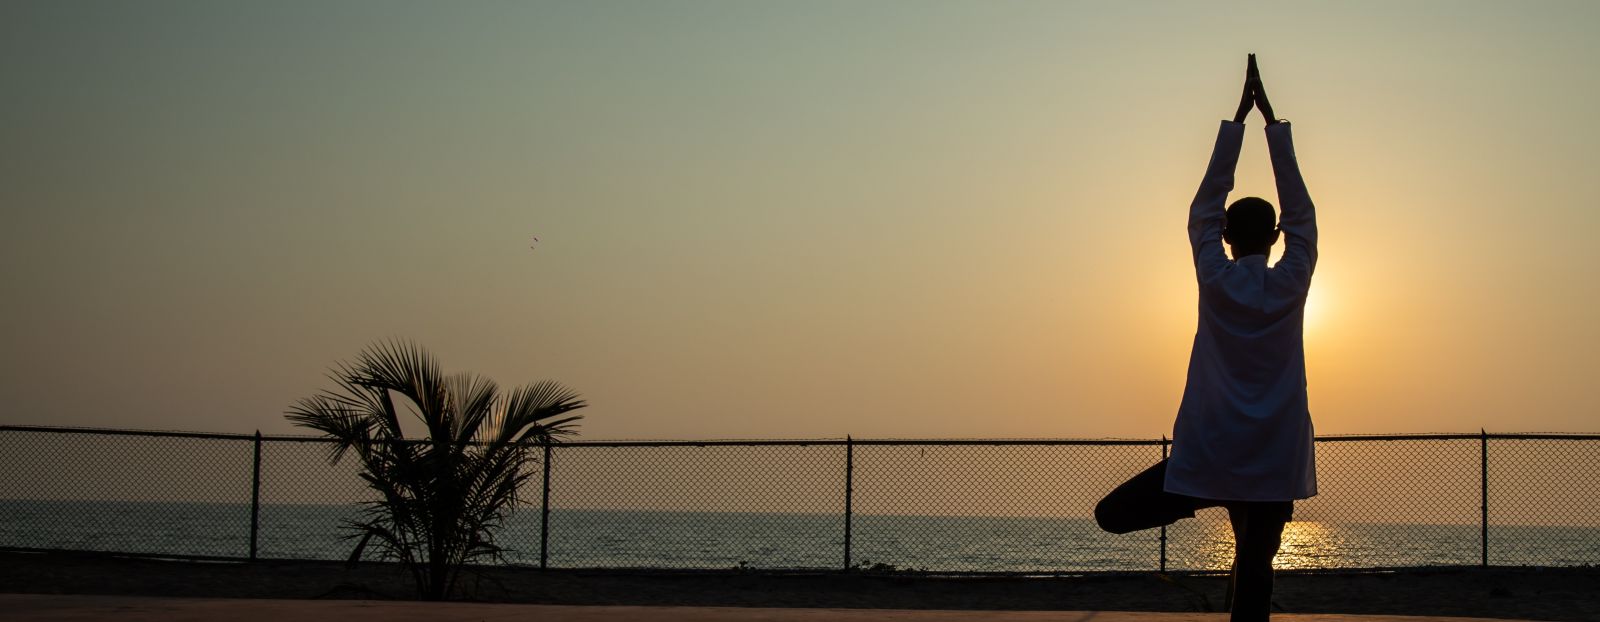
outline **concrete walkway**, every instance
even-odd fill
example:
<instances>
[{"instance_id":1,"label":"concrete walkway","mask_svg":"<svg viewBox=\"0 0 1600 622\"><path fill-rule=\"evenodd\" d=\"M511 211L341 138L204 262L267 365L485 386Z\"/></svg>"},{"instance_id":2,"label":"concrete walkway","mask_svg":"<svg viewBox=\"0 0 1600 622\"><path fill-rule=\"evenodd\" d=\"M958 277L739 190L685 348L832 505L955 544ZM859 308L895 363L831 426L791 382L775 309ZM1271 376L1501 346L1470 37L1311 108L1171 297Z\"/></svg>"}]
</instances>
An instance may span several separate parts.
<instances>
[{"instance_id":1,"label":"concrete walkway","mask_svg":"<svg viewBox=\"0 0 1600 622\"><path fill-rule=\"evenodd\" d=\"M470 603L432 603L403 601L196 599L107 596L0 594L0 609L8 622L79 621L104 620L182 622L197 621L260 622L283 620L306 622L329 620L340 622L551 621L574 622L819 622L830 621L859 622L1152 622L1221 622L1227 619L1226 613L1196 613L985 611L688 607L571 606ZM1337 615L1331 614L1279 614L1272 619L1284 622L1484 622L1484 618Z\"/></svg>"}]
</instances>

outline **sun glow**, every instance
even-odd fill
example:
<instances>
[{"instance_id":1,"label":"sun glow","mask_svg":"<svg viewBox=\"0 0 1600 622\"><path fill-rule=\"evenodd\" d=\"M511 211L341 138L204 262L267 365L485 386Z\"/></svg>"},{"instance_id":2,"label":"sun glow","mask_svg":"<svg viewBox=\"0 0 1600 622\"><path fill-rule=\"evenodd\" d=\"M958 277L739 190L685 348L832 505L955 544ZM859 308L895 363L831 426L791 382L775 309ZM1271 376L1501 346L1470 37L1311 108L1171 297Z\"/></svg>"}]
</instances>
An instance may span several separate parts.
<instances>
[{"instance_id":1,"label":"sun glow","mask_svg":"<svg viewBox=\"0 0 1600 622\"><path fill-rule=\"evenodd\" d=\"M1338 323L1338 313L1341 303L1337 282L1332 282L1324 275L1320 274L1314 277L1306 299L1303 322L1304 332L1307 337L1326 338Z\"/></svg>"},{"instance_id":2,"label":"sun glow","mask_svg":"<svg viewBox=\"0 0 1600 622\"><path fill-rule=\"evenodd\" d=\"M1326 320L1328 304L1328 293L1324 287L1320 287L1314 284L1306 300L1304 312L1304 328L1308 332L1320 329Z\"/></svg>"}]
</instances>

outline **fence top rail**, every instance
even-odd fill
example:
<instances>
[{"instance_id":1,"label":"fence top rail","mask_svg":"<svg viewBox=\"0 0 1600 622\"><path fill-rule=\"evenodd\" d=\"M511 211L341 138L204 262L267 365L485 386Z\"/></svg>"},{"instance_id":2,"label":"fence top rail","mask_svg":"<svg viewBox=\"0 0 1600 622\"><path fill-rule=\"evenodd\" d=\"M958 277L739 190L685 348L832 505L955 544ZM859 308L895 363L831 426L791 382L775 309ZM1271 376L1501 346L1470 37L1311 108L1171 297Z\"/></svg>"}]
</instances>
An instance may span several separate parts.
<instances>
[{"instance_id":1,"label":"fence top rail","mask_svg":"<svg viewBox=\"0 0 1600 622\"><path fill-rule=\"evenodd\" d=\"M1167 439L974 439L905 439L887 438L873 439L818 438L814 439L717 439L695 440L580 440L562 441L556 444L563 447L779 446L843 446L848 444L886 446L1156 446L1171 442ZM1446 440L1516 439L1521 440L1600 440L1600 433L1494 433L1463 433L1371 434L1325 435L1316 437L1317 442ZM257 434L222 433L104 428L25 425L0 425L0 432L25 432L67 434L243 440L254 441ZM332 442L327 437L303 435L259 435L260 440L278 442Z\"/></svg>"},{"instance_id":2,"label":"fence top rail","mask_svg":"<svg viewBox=\"0 0 1600 622\"><path fill-rule=\"evenodd\" d=\"M23 432L118 436L166 437L208 439L247 440L252 441L257 437L253 434L189 432L183 431L74 427L19 425L0 425L0 432Z\"/></svg>"},{"instance_id":3,"label":"fence top rail","mask_svg":"<svg viewBox=\"0 0 1600 622\"><path fill-rule=\"evenodd\" d=\"M678 446L751 446L772 445L795 446L843 446L847 445L864 446L995 446L1011 445L1034 446L1086 445L1111 446L1157 446L1167 441L1156 439L803 439L759 440L618 440L568 441L558 444L563 447L655 447Z\"/></svg>"},{"instance_id":4,"label":"fence top rail","mask_svg":"<svg viewBox=\"0 0 1600 622\"><path fill-rule=\"evenodd\" d=\"M1549 432L1527 433L1430 433L1408 434L1357 434L1316 436L1317 442L1369 441L1450 440L1479 440L1483 439L1520 440L1582 440L1587 441L1600 440L1600 434L1584 433L1555 433Z\"/></svg>"}]
</instances>

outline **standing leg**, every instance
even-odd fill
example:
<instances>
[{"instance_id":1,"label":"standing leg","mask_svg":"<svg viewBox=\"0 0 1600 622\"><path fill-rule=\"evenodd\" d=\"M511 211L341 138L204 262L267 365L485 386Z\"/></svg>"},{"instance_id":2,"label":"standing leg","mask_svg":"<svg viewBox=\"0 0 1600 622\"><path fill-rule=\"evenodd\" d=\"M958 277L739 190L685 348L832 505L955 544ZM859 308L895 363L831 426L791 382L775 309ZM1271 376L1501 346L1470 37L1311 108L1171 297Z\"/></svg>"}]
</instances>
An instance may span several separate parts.
<instances>
[{"instance_id":1,"label":"standing leg","mask_svg":"<svg viewBox=\"0 0 1600 622\"><path fill-rule=\"evenodd\" d=\"M1224 601L1224 609L1231 612L1235 610L1234 606L1240 565L1240 552L1242 548L1239 544L1244 541L1245 525L1249 515L1231 503L1228 507L1231 528L1233 533L1235 544L1235 552L1230 569L1230 578Z\"/></svg>"},{"instance_id":2,"label":"standing leg","mask_svg":"<svg viewBox=\"0 0 1600 622\"><path fill-rule=\"evenodd\" d=\"M1172 524L1180 519L1193 517L1196 509L1216 504L1207 500L1166 492L1164 486L1167 460L1162 460L1119 486L1099 502L1095 509L1095 520L1104 531L1120 534Z\"/></svg>"},{"instance_id":3,"label":"standing leg","mask_svg":"<svg viewBox=\"0 0 1600 622\"><path fill-rule=\"evenodd\" d=\"M1292 515L1292 502L1235 502L1227 505L1235 537L1236 551L1229 593L1231 622L1266 622L1270 616L1273 575L1272 561L1280 547L1282 531Z\"/></svg>"}]
</instances>

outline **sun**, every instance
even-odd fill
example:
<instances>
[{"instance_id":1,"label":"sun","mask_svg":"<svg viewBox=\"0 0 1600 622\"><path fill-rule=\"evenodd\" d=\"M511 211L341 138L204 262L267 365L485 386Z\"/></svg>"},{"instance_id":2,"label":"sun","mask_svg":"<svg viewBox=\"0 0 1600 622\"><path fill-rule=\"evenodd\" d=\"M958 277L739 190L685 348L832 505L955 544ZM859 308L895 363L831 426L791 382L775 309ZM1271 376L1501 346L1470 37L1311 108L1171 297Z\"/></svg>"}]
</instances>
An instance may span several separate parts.
<instances>
[{"instance_id":1,"label":"sun","mask_svg":"<svg viewBox=\"0 0 1600 622\"><path fill-rule=\"evenodd\" d=\"M1317 287L1313 287L1307 298L1305 305L1304 318L1304 325L1307 330L1314 329L1322 323L1325 306L1324 302L1325 294L1319 292Z\"/></svg>"},{"instance_id":2,"label":"sun","mask_svg":"<svg viewBox=\"0 0 1600 622\"><path fill-rule=\"evenodd\" d=\"M1329 321L1330 310L1337 305L1332 296L1336 290L1330 287L1324 282L1314 280L1308 293L1304 310L1303 326L1306 336L1324 332Z\"/></svg>"}]
</instances>

